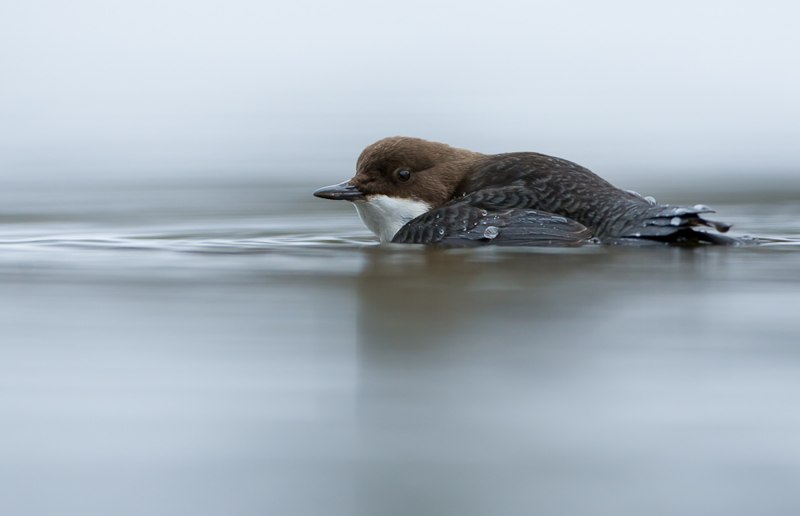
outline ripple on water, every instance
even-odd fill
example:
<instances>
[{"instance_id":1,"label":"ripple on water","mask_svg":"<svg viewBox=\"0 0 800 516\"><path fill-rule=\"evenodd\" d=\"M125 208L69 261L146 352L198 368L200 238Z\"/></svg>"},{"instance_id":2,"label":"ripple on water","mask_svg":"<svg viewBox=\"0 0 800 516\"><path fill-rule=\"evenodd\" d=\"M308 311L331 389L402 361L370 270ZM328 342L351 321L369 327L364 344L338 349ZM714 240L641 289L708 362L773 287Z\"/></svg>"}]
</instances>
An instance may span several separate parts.
<instances>
[{"instance_id":1,"label":"ripple on water","mask_svg":"<svg viewBox=\"0 0 800 516\"><path fill-rule=\"evenodd\" d=\"M128 218L124 224L97 218L80 222L60 223L32 219L3 225L0 230L0 262L6 270L17 270L36 265L39 270L82 267L113 270L168 267L234 270L238 267L248 270L257 269L275 272L351 273L363 265L366 255L378 253L385 258L393 255L400 261L411 260L425 249L420 246L378 246L375 239L350 212L333 211L325 215L304 213L293 216L282 213L271 216L228 216L209 221L194 220L190 222L132 225ZM763 238L744 239L765 251L769 249L794 250L800 248L800 211L793 203L769 206L736 205L717 207L722 218L735 224L735 236L758 235ZM474 261L490 262L521 255L568 255L606 252L593 245L582 248L499 248L446 251L450 256L467 256Z\"/></svg>"}]
</instances>

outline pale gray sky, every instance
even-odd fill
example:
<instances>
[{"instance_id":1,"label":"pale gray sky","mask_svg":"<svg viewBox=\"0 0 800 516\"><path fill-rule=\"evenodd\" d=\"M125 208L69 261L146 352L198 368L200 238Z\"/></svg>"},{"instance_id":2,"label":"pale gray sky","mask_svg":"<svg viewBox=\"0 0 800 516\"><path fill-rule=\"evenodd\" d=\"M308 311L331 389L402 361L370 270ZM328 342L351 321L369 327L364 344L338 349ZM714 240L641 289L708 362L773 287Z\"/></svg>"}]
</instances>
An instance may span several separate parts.
<instances>
[{"instance_id":1,"label":"pale gray sky","mask_svg":"<svg viewBox=\"0 0 800 516\"><path fill-rule=\"evenodd\" d=\"M398 134L419 136L487 152L534 150L573 159L611 178L670 172L679 175L764 173L800 176L800 31L796 30L800 4L790 1L692 1L456 2L296 1L292 2L179 0L96 1L5 0L0 5L0 173L5 177L179 177L212 176L346 178L360 149L377 138Z\"/></svg>"}]
</instances>

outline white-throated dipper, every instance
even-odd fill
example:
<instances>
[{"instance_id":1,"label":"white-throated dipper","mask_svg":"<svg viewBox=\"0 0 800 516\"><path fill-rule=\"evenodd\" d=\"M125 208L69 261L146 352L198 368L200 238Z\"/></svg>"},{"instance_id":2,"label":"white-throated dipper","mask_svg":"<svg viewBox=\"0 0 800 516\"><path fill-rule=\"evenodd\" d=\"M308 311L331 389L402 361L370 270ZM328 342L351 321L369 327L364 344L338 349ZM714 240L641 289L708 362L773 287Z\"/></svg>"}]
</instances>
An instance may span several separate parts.
<instances>
[{"instance_id":1,"label":"white-throated dipper","mask_svg":"<svg viewBox=\"0 0 800 516\"><path fill-rule=\"evenodd\" d=\"M371 144L359 156L355 176L350 180L314 191L314 195L321 198L352 201L365 225L384 242L450 245L578 245L591 241L613 244L652 242L731 244L737 239L697 229L704 226L725 233L730 225L705 219L702 215L714 211L703 205L688 207L656 204L654 200L617 188L587 169L567 160L532 152L487 155L417 138L389 137Z\"/></svg>"}]
</instances>

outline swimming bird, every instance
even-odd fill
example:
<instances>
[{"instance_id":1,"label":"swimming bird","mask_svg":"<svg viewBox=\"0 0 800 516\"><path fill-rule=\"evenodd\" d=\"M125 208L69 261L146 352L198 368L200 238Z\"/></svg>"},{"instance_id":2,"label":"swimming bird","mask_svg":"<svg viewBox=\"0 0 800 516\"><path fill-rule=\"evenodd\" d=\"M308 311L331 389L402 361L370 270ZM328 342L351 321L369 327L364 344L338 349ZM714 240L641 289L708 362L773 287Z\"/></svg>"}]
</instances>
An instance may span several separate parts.
<instances>
[{"instance_id":1,"label":"swimming bird","mask_svg":"<svg viewBox=\"0 0 800 516\"><path fill-rule=\"evenodd\" d=\"M474 245L580 245L590 242L609 244L663 243L676 244L732 244L737 240L702 228L726 232L731 225L706 219L703 215L714 212L705 205L685 206L659 205L652 199L616 187L584 167L563 159L533 152L518 152L489 155L413 137L389 137L375 142L364 149L357 161L355 176L344 182L314 191L315 197L352 202L363 222L383 242L465 246Z\"/></svg>"}]
</instances>

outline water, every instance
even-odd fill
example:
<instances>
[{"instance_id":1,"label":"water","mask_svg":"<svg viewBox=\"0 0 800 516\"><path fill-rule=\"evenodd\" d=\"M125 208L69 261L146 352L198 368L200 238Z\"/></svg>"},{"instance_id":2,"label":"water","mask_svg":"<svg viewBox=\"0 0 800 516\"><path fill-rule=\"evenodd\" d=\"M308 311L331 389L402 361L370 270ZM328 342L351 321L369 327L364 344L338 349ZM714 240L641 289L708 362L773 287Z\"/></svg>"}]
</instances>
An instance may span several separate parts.
<instances>
[{"instance_id":1,"label":"water","mask_svg":"<svg viewBox=\"0 0 800 516\"><path fill-rule=\"evenodd\" d=\"M309 197L315 185L221 184L149 184L16 186L0 192L0 513L12 515L208 515L610 514L797 514L800 509L799 329L800 279L800 195L740 202L748 193L714 201L718 219L734 223L736 233L784 238L788 241L760 247L424 250L413 246L377 246L350 208ZM709 201L707 197L658 198L667 203Z\"/></svg>"}]
</instances>

